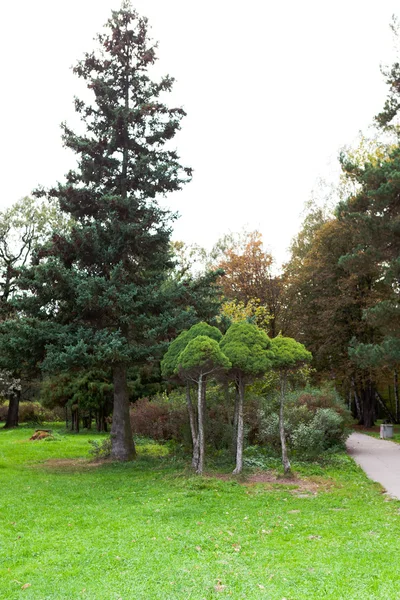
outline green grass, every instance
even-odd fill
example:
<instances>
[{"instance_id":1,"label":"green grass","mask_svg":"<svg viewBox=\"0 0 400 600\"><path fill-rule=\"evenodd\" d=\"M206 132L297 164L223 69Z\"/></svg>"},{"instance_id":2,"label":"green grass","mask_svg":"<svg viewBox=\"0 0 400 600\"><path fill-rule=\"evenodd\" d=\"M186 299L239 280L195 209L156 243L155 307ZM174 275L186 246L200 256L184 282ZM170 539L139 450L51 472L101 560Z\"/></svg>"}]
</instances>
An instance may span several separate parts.
<instances>
[{"instance_id":1,"label":"green grass","mask_svg":"<svg viewBox=\"0 0 400 600\"><path fill-rule=\"evenodd\" d=\"M9 600L22 598L40 600L169 600L210 600L216 598L286 600L333 599L394 599L400 596L398 565L400 550L400 502L388 500L345 455L337 455L325 466L315 465L298 467L307 481L306 490L289 483L244 485L236 480L211 477L198 478L190 475L183 460L173 454L166 455L167 447L140 442L139 459L133 464L103 464L93 467L78 459L87 456L91 434L59 435L56 441L28 441L34 430L22 428L16 431L0 430L0 599ZM58 464L57 459L70 459Z\"/></svg>"}]
</instances>

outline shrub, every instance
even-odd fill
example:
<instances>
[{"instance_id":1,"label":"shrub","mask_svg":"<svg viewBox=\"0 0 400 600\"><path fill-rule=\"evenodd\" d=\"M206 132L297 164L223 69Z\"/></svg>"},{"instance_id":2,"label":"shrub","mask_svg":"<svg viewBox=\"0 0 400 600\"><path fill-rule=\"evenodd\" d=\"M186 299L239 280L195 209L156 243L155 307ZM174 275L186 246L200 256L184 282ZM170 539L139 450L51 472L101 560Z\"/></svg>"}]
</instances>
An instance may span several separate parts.
<instances>
[{"instance_id":1,"label":"shrub","mask_svg":"<svg viewBox=\"0 0 400 600\"><path fill-rule=\"evenodd\" d=\"M19 407L19 423L28 423L41 424L45 422L50 422L59 421L64 419L64 411L61 409L52 409L52 410L45 408L38 402L20 402ZM7 416L8 408L8 401L7 401L0 405L0 421L5 421Z\"/></svg>"},{"instance_id":2,"label":"shrub","mask_svg":"<svg viewBox=\"0 0 400 600\"><path fill-rule=\"evenodd\" d=\"M288 447L298 458L308 460L318 457L325 451L338 446L342 446L347 435L347 426L351 421L351 417L342 400L335 390L326 387L321 389L309 389L291 392L288 396L285 408L285 430ZM258 443L269 446L278 451L280 446L278 406L276 402L269 402L261 412Z\"/></svg>"},{"instance_id":3,"label":"shrub","mask_svg":"<svg viewBox=\"0 0 400 600\"><path fill-rule=\"evenodd\" d=\"M112 438L108 437L100 441L94 440L87 440L91 446L89 453L96 459L106 458L110 457L111 453L111 439Z\"/></svg>"},{"instance_id":4,"label":"shrub","mask_svg":"<svg viewBox=\"0 0 400 600\"><path fill-rule=\"evenodd\" d=\"M159 441L175 440L181 443L189 444L190 438L190 433L186 406L182 403L180 398L177 399L172 396L170 401L166 394L156 396L151 399L147 398L142 398L132 405L130 413L132 429L133 433Z\"/></svg>"}]
</instances>

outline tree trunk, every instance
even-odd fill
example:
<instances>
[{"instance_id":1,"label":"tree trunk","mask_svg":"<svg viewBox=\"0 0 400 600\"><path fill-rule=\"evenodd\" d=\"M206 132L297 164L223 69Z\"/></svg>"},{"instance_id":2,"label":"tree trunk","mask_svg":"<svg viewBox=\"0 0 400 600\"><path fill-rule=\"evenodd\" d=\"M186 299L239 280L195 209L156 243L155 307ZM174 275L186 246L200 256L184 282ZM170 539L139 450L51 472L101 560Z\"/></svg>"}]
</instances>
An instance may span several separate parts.
<instances>
[{"instance_id":1,"label":"tree trunk","mask_svg":"<svg viewBox=\"0 0 400 600\"><path fill-rule=\"evenodd\" d=\"M358 421L360 425L362 421L362 407L361 407L355 384L354 378L352 378L352 385L354 394L355 408L355 415L353 412L353 415Z\"/></svg>"},{"instance_id":2,"label":"tree trunk","mask_svg":"<svg viewBox=\"0 0 400 600\"><path fill-rule=\"evenodd\" d=\"M368 428L372 427L375 422L375 400L376 396L375 389L373 383L369 381L364 385L360 395L361 396L362 412L362 418L359 424L363 425Z\"/></svg>"},{"instance_id":3,"label":"tree trunk","mask_svg":"<svg viewBox=\"0 0 400 600\"><path fill-rule=\"evenodd\" d=\"M197 471L199 460L199 442L194 408L191 400L190 391L190 385L187 381L186 388L186 396L187 406L189 417L192 441L193 452L192 457L192 467Z\"/></svg>"},{"instance_id":4,"label":"tree trunk","mask_svg":"<svg viewBox=\"0 0 400 600\"><path fill-rule=\"evenodd\" d=\"M281 389L280 407L279 420L279 424L280 436L282 452L282 462L284 469L284 476L290 476L291 472L291 467L289 459L288 460L286 441L284 423L284 408L286 385L286 373L281 373L280 379Z\"/></svg>"},{"instance_id":5,"label":"tree trunk","mask_svg":"<svg viewBox=\"0 0 400 600\"><path fill-rule=\"evenodd\" d=\"M120 461L128 461L133 460L136 456L136 452L130 423L129 404L129 399L127 383L127 370L126 366L116 364L113 368L114 399L111 435L111 458Z\"/></svg>"},{"instance_id":6,"label":"tree trunk","mask_svg":"<svg viewBox=\"0 0 400 600\"><path fill-rule=\"evenodd\" d=\"M396 368L394 371L394 386L395 406L395 422L398 423L399 421L399 405L398 384L398 373Z\"/></svg>"},{"instance_id":7,"label":"tree trunk","mask_svg":"<svg viewBox=\"0 0 400 600\"><path fill-rule=\"evenodd\" d=\"M205 382L201 374L198 381L198 442L199 452L198 465L196 471L196 473L201 475L203 473L204 463L205 446L204 423L204 393L203 389L205 385Z\"/></svg>"},{"instance_id":8,"label":"tree trunk","mask_svg":"<svg viewBox=\"0 0 400 600\"><path fill-rule=\"evenodd\" d=\"M375 397L378 402L383 410L386 414L390 422L393 423L395 422L395 419L389 408L386 405L380 395L376 390L375 393Z\"/></svg>"},{"instance_id":9,"label":"tree trunk","mask_svg":"<svg viewBox=\"0 0 400 600\"><path fill-rule=\"evenodd\" d=\"M232 447L232 453L234 458L236 458L237 452L238 426L239 414L239 406L240 402L239 397L239 387L237 382L235 382L235 402L234 411L233 424Z\"/></svg>"},{"instance_id":10,"label":"tree trunk","mask_svg":"<svg viewBox=\"0 0 400 600\"><path fill-rule=\"evenodd\" d=\"M13 428L18 426L19 416L19 410L20 394L18 391L16 394L11 396L9 400L9 404L6 421L4 428Z\"/></svg>"},{"instance_id":11,"label":"tree trunk","mask_svg":"<svg viewBox=\"0 0 400 600\"><path fill-rule=\"evenodd\" d=\"M232 474L239 474L242 472L243 462L243 452L244 430L244 420L243 416L244 400L245 385L242 377L240 377L238 384L238 395L239 399L238 406L238 414L237 433L236 456L236 466Z\"/></svg>"}]
</instances>

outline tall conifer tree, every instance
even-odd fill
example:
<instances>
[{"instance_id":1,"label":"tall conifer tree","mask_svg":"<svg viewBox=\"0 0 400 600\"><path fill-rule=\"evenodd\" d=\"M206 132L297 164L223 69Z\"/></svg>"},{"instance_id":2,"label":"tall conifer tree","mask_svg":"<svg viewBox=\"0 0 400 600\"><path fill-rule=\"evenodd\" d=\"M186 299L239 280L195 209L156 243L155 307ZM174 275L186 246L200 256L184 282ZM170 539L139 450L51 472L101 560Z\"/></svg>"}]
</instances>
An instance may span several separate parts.
<instances>
[{"instance_id":1,"label":"tall conifer tree","mask_svg":"<svg viewBox=\"0 0 400 600\"><path fill-rule=\"evenodd\" d=\"M76 222L69 234L53 236L52 242L38 252L35 267L26 270L21 282L26 292L18 307L35 320L36 326L52 323L57 334L47 346L43 366L50 370L65 370L76 364L93 367L106 364L112 366L114 390L112 437L112 458L129 461L136 454L129 419L127 369L130 364L144 362L153 353L155 345L182 316L178 314L176 298L177 286L167 276L171 268L170 239L172 215L158 205L157 199L182 187L191 178L191 169L182 167L177 154L168 143L179 129L184 112L181 108L169 108L162 100L171 89L174 81L169 75L156 82L147 74L156 59L156 46L149 41L147 20L138 16L127 0L118 11L114 11L103 32L97 36L97 49L84 57L73 70L94 94L93 105L75 98L75 108L85 127L84 133L75 133L66 124L62 124L64 145L77 153L78 167L67 174L65 181L46 192L48 197L59 201L61 209L72 216Z\"/></svg>"}]
</instances>

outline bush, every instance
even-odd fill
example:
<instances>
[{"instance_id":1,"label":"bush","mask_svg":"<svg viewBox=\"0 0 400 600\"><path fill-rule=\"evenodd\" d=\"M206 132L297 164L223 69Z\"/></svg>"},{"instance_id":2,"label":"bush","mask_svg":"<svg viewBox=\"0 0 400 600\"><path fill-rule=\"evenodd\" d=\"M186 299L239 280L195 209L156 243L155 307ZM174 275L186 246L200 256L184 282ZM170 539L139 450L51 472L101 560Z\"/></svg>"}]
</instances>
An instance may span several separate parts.
<instances>
[{"instance_id":1,"label":"bush","mask_svg":"<svg viewBox=\"0 0 400 600\"><path fill-rule=\"evenodd\" d=\"M346 436L346 425L351 421L350 416L338 394L330 388L316 389L308 389L289 393L285 410L285 428L289 450L301 459L311 459L320 455L324 451L342 444ZM172 440L188 448L192 445L184 390L177 390L170 393L138 400L131 408L131 423L134 434L160 441ZM279 415L279 401L276 396L266 399L251 390L245 403L244 412L246 444L268 447L277 456L280 452ZM233 440L233 419L235 396L235 391L222 388L214 384L209 384L207 390L207 403L205 423L206 444L217 451L231 449ZM193 405L198 404L194 390L192 396Z\"/></svg>"},{"instance_id":2,"label":"bush","mask_svg":"<svg viewBox=\"0 0 400 600\"><path fill-rule=\"evenodd\" d=\"M186 403L185 392L179 390L172 392L169 396L165 394L155 396L151 398L142 398L132 405L130 413L133 433L140 436L151 438L158 441L165 441L172 440L184 445L188 449L191 445L191 434L188 413ZM232 443L233 429L232 423L233 417L233 404L217 386L210 386L210 392L207 398L207 405L205 421L206 444L218 450L231 447ZM195 407L198 403L193 390L192 395L192 401Z\"/></svg>"},{"instance_id":3,"label":"bush","mask_svg":"<svg viewBox=\"0 0 400 600\"><path fill-rule=\"evenodd\" d=\"M64 411L61 409L52 409L52 410L45 408L38 402L20 402L19 407L19 423L28 423L41 424L45 422L49 422L60 421L64 419ZM0 405L0 421L5 422L7 417L8 409L8 401L7 401Z\"/></svg>"},{"instance_id":4,"label":"bush","mask_svg":"<svg viewBox=\"0 0 400 600\"><path fill-rule=\"evenodd\" d=\"M294 391L288 394L284 412L285 424L285 431L288 449L300 459L309 460L318 457L325 451L335 447L342 446L347 436L347 427L351 421L351 416L337 392L329 387L314 389L310 388L306 390ZM276 400L266 405L261 412L258 443L271 447L278 452L280 448L278 401Z\"/></svg>"},{"instance_id":5,"label":"bush","mask_svg":"<svg viewBox=\"0 0 400 600\"><path fill-rule=\"evenodd\" d=\"M108 437L100 441L94 440L87 440L91 446L89 453L96 459L109 458L111 454L111 439L112 438Z\"/></svg>"},{"instance_id":6,"label":"bush","mask_svg":"<svg viewBox=\"0 0 400 600\"><path fill-rule=\"evenodd\" d=\"M190 432L186 407L181 398L172 396L170 400L167 395L165 394L156 396L151 399L147 398L143 398L137 401L131 408L130 414L132 430L134 434L160 441L174 440L182 443L189 444L190 440Z\"/></svg>"}]
</instances>

